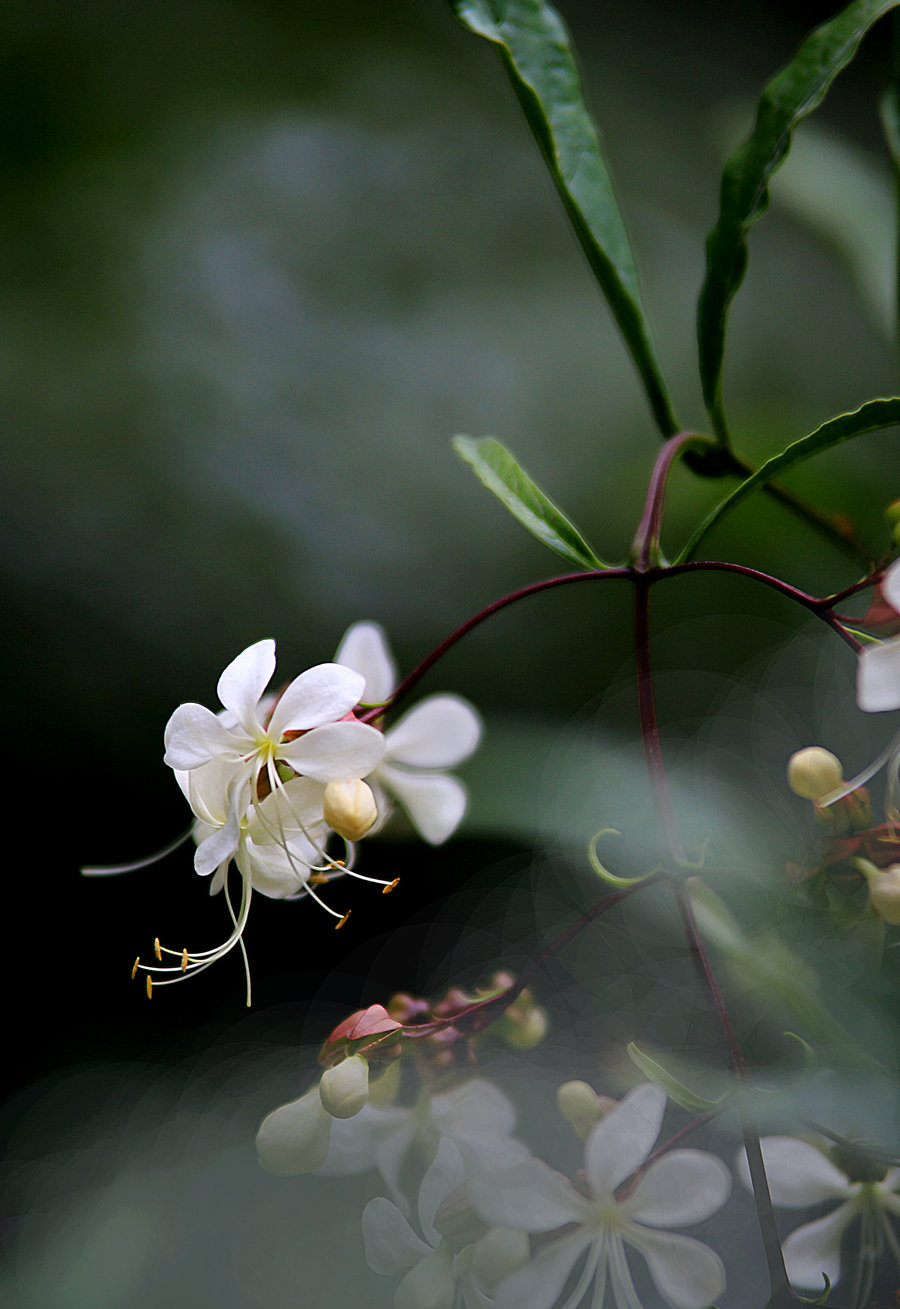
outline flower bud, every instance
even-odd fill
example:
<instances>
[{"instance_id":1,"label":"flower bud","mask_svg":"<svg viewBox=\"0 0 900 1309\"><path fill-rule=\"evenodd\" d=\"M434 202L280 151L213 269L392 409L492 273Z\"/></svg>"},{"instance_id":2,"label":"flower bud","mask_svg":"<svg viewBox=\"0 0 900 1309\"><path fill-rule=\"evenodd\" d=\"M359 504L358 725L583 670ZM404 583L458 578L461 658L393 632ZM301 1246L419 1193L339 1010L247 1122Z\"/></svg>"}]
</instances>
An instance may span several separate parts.
<instances>
[{"instance_id":1,"label":"flower bud","mask_svg":"<svg viewBox=\"0 0 900 1309\"><path fill-rule=\"evenodd\" d=\"M508 1021L503 1029L503 1034L508 1045L517 1050L530 1050L536 1048L546 1036L550 1025L547 1011L538 1005L532 1005L523 1011L513 1006L506 1014Z\"/></svg>"},{"instance_id":2,"label":"flower bud","mask_svg":"<svg viewBox=\"0 0 900 1309\"><path fill-rule=\"evenodd\" d=\"M556 1092L557 1106L561 1114L572 1126L581 1140L585 1140L593 1126L616 1106L616 1101L608 1097L600 1097L587 1082L574 1080L561 1085Z\"/></svg>"},{"instance_id":3,"label":"flower bud","mask_svg":"<svg viewBox=\"0 0 900 1309\"><path fill-rule=\"evenodd\" d=\"M324 817L327 824L340 836L349 841L359 841L373 826L378 816L376 801L371 789L363 780L356 779L345 781L332 781L326 785L324 795Z\"/></svg>"},{"instance_id":4,"label":"flower bud","mask_svg":"<svg viewBox=\"0 0 900 1309\"><path fill-rule=\"evenodd\" d=\"M334 1118L345 1119L353 1117L364 1107L369 1097L369 1068L367 1060L359 1054L348 1057L324 1072L320 1080L319 1090L322 1106Z\"/></svg>"},{"instance_id":5,"label":"flower bud","mask_svg":"<svg viewBox=\"0 0 900 1309\"><path fill-rule=\"evenodd\" d=\"M900 522L900 500L895 500L886 507L884 513L885 520L892 529L896 528Z\"/></svg>"},{"instance_id":6,"label":"flower bud","mask_svg":"<svg viewBox=\"0 0 900 1309\"><path fill-rule=\"evenodd\" d=\"M858 860L857 865L867 878L871 905L876 914L891 925L900 925L900 864L895 864L882 871L869 864L867 869L860 866L869 861ZM868 868L874 870L869 873Z\"/></svg>"},{"instance_id":7,"label":"flower bud","mask_svg":"<svg viewBox=\"0 0 900 1309\"><path fill-rule=\"evenodd\" d=\"M816 801L840 787L844 779L841 763L835 755L821 747L813 746L796 751L789 759L787 773L789 786L794 793L802 797Z\"/></svg>"},{"instance_id":8,"label":"flower bud","mask_svg":"<svg viewBox=\"0 0 900 1309\"><path fill-rule=\"evenodd\" d=\"M317 1085L303 1096L272 1111L263 1121L257 1133L256 1145L261 1165L269 1172L280 1175L290 1175L310 1172L322 1164L328 1151L330 1137L331 1119L322 1106Z\"/></svg>"},{"instance_id":9,"label":"flower bud","mask_svg":"<svg viewBox=\"0 0 900 1309\"><path fill-rule=\"evenodd\" d=\"M529 1261L529 1243L527 1234L520 1230L503 1227L494 1227L474 1245L472 1260L472 1270L479 1281L491 1294L503 1279Z\"/></svg>"}]
</instances>

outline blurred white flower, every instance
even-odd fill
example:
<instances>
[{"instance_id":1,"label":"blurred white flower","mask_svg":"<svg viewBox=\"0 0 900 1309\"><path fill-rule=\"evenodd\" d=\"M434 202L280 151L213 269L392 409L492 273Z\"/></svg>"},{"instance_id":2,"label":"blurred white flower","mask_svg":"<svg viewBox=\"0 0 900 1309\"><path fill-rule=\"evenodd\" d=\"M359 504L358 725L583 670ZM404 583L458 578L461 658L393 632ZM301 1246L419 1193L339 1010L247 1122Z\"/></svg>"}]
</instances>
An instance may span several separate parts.
<instances>
[{"instance_id":1,"label":"blurred white flower","mask_svg":"<svg viewBox=\"0 0 900 1309\"><path fill-rule=\"evenodd\" d=\"M585 1144L584 1168L589 1194L578 1193L567 1180L534 1158L483 1173L469 1184L475 1210L488 1222L539 1234L567 1228L564 1234L544 1245L533 1261L501 1282L495 1300L497 1309L547 1309L556 1304L580 1264L575 1285L562 1304L563 1309L574 1309L591 1293L591 1309L601 1309L609 1285L618 1309L641 1309L629 1266L626 1245L641 1253L657 1289L673 1309L707 1309L724 1290L725 1274L720 1258L702 1242L664 1229L703 1221L719 1209L728 1198L731 1182L729 1171L717 1157L692 1149L673 1150L652 1163L624 1195L615 1193L649 1156L661 1128L666 1102L665 1093L653 1084L643 1084L635 1088L590 1131Z\"/></svg>"},{"instance_id":2,"label":"blurred white flower","mask_svg":"<svg viewBox=\"0 0 900 1309\"><path fill-rule=\"evenodd\" d=\"M782 1245L788 1279L799 1288L822 1290L825 1276L835 1285L842 1274L841 1242L850 1225L859 1220L863 1225L868 1247L874 1252L888 1246L896 1263L900 1266L900 1244L890 1219L900 1217L900 1167L868 1169L882 1175L854 1180L813 1144L788 1136L774 1136L761 1139L764 1163L773 1204L790 1208L808 1207L836 1200L839 1206L827 1214L794 1230ZM738 1158L738 1170L746 1186L750 1186L746 1157L742 1151Z\"/></svg>"},{"instance_id":3,"label":"blurred white flower","mask_svg":"<svg viewBox=\"0 0 900 1309\"><path fill-rule=\"evenodd\" d=\"M396 1292L395 1309L452 1309L461 1299L468 1309L485 1309L492 1304L491 1293L498 1277L515 1269L528 1259L528 1242L525 1233L495 1228L456 1251L449 1241L443 1239L437 1227L441 1206L456 1192L464 1199L465 1167L459 1149L444 1137L420 1187L417 1209L421 1237L415 1232L401 1210L387 1198L379 1197L368 1202L361 1217L366 1260L375 1272L387 1276L408 1269Z\"/></svg>"},{"instance_id":4,"label":"blurred white flower","mask_svg":"<svg viewBox=\"0 0 900 1309\"><path fill-rule=\"evenodd\" d=\"M467 759L477 747L481 734L481 718L472 706L461 697L449 694L427 696L386 731L383 759L367 778L375 793L381 825L389 814L391 797L399 802L422 837L431 844L441 844L454 832L466 810L467 794L462 782L445 771ZM336 663L355 671L366 680L362 698L366 703L379 704L389 699L397 683L396 669L382 627L372 622L360 622L348 628L335 657Z\"/></svg>"},{"instance_id":5,"label":"blurred white flower","mask_svg":"<svg viewBox=\"0 0 900 1309\"><path fill-rule=\"evenodd\" d=\"M860 708L868 712L879 712L900 708L900 636L865 646L859 657L857 675L857 701ZM896 560L888 569L881 582L881 593L895 611L900 612L900 560Z\"/></svg>"}]
</instances>

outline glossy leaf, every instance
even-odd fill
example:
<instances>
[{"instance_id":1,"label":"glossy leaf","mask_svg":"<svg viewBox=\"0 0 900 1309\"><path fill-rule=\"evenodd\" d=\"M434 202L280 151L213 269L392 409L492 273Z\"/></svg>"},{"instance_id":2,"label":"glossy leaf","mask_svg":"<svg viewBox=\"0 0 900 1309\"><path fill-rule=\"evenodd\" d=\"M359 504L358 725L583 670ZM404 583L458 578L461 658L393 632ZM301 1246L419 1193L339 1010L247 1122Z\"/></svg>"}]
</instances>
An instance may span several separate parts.
<instances>
[{"instance_id":1,"label":"glossy leaf","mask_svg":"<svg viewBox=\"0 0 900 1309\"><path fill-rule=\"evenodd\" d=\"M786 449L767 461L728 495L707 517L695 531L675 562L682 562L690 558L705 535L729 512L750 494L800 462L824 450L863 434L900 424L900 397L873 399L855 411L837 416L827 421L810 434L789 445Z\"/></svg>"},{"instance_id":2,"label":"glossy leaf","mask_svg":"<svg viewBox=\"0 0 900 1309\"><path fill-rule=\"evenodd\" d=\"M481 481L532 534L576 567L593 570L609 567L596 556L570 521L534 482L505 447L493 437L477 439L457 435L452 443L462 458L470 464Z\"/></svg>"},{"instance_id":3,"label":"glossy leaf","mask_svg":"<svg viewBox=\"0 0 900 1309\"><path fill-rule=\"evenodd\" d=\"M701 376L706 404L719 440L727 445L729 436L722 398L722 370L729 306L744 277L748 260L747 231L769 206L769 181L790 150L792 133L798 124L821 103L835 77L852 59L863 36L875 22L894 7L900 0L856 0L809 35L794 58L767 84L760 99L755 126L749 138L727 161L722 180L719 219L707 238L707 272L698 307L698 330Z\"/></svg>"},{"instance_id":4,"label":"glossy leaf","mask_svg":"<svg viewBox=\"0 0 900 1309\"><path fill-rule=\"evenodd\" d=\"M582 248L606 298L639 373L660 431L667 436L678 430L655 353L642 303L631 245L618 206L596 128L585 105L566 29L556 11L542 0L450 0L453 11L467 28L497 45L512 84Z\"/></svg>"}]
</instances>

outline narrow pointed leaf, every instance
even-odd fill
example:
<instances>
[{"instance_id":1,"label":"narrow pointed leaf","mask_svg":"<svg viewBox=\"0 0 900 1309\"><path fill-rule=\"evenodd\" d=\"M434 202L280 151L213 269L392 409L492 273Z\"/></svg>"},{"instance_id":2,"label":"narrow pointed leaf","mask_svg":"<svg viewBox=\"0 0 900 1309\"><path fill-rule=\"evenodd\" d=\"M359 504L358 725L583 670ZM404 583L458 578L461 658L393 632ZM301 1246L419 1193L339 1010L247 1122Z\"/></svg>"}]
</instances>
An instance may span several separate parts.
<instances>
[{"instance_id":1,"label":"narrow pointed leaf","mask_svg":"<svg viewBox=\"0 0 900 1309\"><path fill-rule=\"evenodd\" d=\"M541 151L583 251L607 301L636 366L660 430L667 437L678 430L655 353L642 303L631 245L618 206L596 128L585 105L566 29L553 7L542 0L450 0L454 13L469 30L493 42L499 49L514 90Z\"/></svg>"},{"instance_id":2,"label":"narrow pointed leaf","mask_svg":"<svg viewBox=\"0 0 900 1309\"><path fill-rule=\"evenodd\" d=\"M731 1093L730 1090L714 1100L703 1097L692 1091L662 1065L632 1042L627 1047L627 1054L632 1061L647 1078L662 1089L672 1101L692 1114L700 1114L712 1112L721 1107Z\"/></svg>"},{"instance_id":3,"label":"narrow pointed leaf","mask_svg":"<svg viewBox=\"0 0 900 1309\"><path fill-rule=\"evenodd\" d=\"M463 459L470 464L481 481L533 535L576 567L594 570L607 567L592 551L573 524L533 481L504 446L494 438L487 437L479 439L457 436L453 440L454 447Z\"/></svg>"},{"instance_id":4,"label":"narrow pointed leaf","mask_svg":"<svg viewBox=\"0 0 900 1309\"><path fill-rule=\"evenodd\" d=\"M698 332L703 393L718 438L727 445L729 438L722 398L722 368L729 306L744 277L748 260L747 231L769 206L769 181L788 153L794 128L821 103L836 75L852 60L863 36L875 22L898 4L900 0L855 0L833 18L812 31L794 58L767 84L760 99L755 126L749 138L727 161L722 180L719 219L707 238L707 272L698 307Z\"/></svg>"},{"instance_id":5,"label":"narrow pointed leaf","mask_svg":"<svg viewBox=\"0 0 900 1309\"><path fill-rule=\"evenodd\" d=\"M676 562L682 562L690 558L703 538L721 519L752 492L770 482L793 466L826 449L861 435L900 424L900 396L871 400L855 411L837 416L827 421L810 434L789 445L781 452L767 461L728 495L703 521L680 553Z\"/></svg>"}]
</instances>

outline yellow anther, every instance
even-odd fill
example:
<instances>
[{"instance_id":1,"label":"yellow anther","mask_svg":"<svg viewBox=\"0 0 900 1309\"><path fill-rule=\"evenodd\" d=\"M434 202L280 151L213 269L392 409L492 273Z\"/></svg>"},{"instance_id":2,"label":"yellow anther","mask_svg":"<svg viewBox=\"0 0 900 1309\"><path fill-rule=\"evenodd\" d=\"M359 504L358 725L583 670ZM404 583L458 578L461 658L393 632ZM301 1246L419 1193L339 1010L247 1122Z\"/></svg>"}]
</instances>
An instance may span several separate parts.
<instances>
[{"instance_id":1,"label":"yellow anther","mask_svg":"<svg viewBox=\"0 0 900 1309\"><path fill-rule=\"evenodd\" d=\"M181 965L181 969L182 973L186 972L188 964L188 953L187 948L184 948L182 954Z\"/></svg>"},{"instance_id":2,"label":"yellow anther","mask_svg":"<svg viewBox=\"0 0 900 1309\"><path fill-rule=\"evenodd\" d=\"M148 973L146 981L146 993L148 999L152 998L152 976Z\"/></svg>"},{"instance_id":3,"label":"yellow anther","mask_svg":"<svg viewBox=\"0 0 900 1309\"><path fill-rule=\"evenodd\" d=\"M344 926L348 919L350 915L351 910L348 910L335 926L335 930L338 930Z\"/></svg>"},{"instance_id":4,"label":"yellow anther","mask_svg":"<svg viewBox=\"0 0 900 1309\"><path fill-rule=\"evenodd\" d=\"M159 938L158 937L154 939L154 952L157 959L161 961L162 959L162 952Z\"/></svg>"},{"instance_id":5,"label":"yellow anther","mask_svg":"<svg viewBox=\"0 0 900 1309\"><path fill-rule=\"evenodd\" d=\"M385 895L393 891L399 884L400 878L398 877L383 887L382 894Z\"/></svg>"},{"instance_id":6,"label":"yellow anther","mask_svg":"<svg viewBox=\"0 0 900 1309\"><path fill-rule=\"evenodd\" d=\"M137 956L134 963L131 973L131 978L133 981L136 976L139 967L140 961L140 956Z\"/></svg>"}]
</instances>

